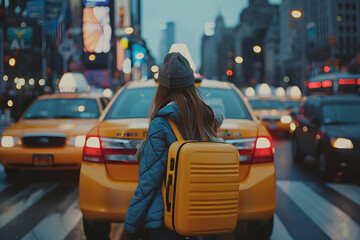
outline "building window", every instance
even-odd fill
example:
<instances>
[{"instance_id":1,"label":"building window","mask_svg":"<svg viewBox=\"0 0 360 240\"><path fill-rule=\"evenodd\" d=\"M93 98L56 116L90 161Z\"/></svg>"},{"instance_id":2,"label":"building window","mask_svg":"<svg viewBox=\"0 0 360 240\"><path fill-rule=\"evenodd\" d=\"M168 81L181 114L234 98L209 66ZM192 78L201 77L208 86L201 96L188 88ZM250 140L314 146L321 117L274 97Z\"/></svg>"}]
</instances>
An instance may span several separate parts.
<instances>
[{"instance_id":1,"label":"building window","mask_svg":"<svg viewBox=\"0 0 360 240\"><path fill-rule=\"evenodd\" d=\"M355 45L357 42L357 37L353 37L353 44Z\"/></svg>"},{"instance_id":2,"label":"building window","mask_svg":"<svg viewBox=\"0 0 360 240\"><path fill-rule=\"evenodd\" d=\"M353 32L356 33L357 31L357 26L355 24L353 27Z\"/></svg>"},{"instance_id":3,"label":"building window","mask_svg":"<svg viewBox=\"0 0 360 240\"><path fill-rule=\"evenodd\" d=\"M339 26L339 31L342 32L343 32L343 26Z\"/></svg>"},{"instance_id":4,"label":"building window","mask_svg":"<svg viewBox=\"0 0 360 240\"><path fill-rule=\"evenodd\" d=\"M349 33L350 31L350 26L348 24L346 27L346 32Z\"/></svg>"},{"instance_id":5,"label":"building window","mask_svg":"<svg viewBox=\"0 0 360 240\"><path fill-rule=\"evenodd\" d=\"M346 14L346 18L345 16L347 22L351 21L350 20L350 18L349 14Z\"/></svg>"},{"instance_id":6,"label":"building window","mask_svg":"<svg viewBox=\"0 0 360 240\"><path fill-rule=\"evenodd\" d=\"M352 5L352 8L355 12L356 10L356 4L354 2Z\"/></svg>"},{"instance_id":7,"label":"building window","mask_svg":"<svg viewBox=\"0 0 360 240\"><path fill-rule=\"evenodd\" d=\"M353 22L356 22L357 20L357 18L355 14L353 14L352 18Z\"/></svg>"},{"instance_id":8,"label":"building window","mask_svg":"<svg viewBox=\"0 0 360 240\"><path fill-rule=\"evenodd\" d=\"M349 4L347 2L345 5L346 10L349 10Z\"/></svg>"},{"instance_id":9,"label":"building window","mask_svg":"<svg viewBox=\"0 0 360 240\"><path fill-rule=\"evenodd\" d=\"M342 10L343 6L343 4L341 3L338 4L338 9L341 10Z\"/></svg>"}]
</instances>

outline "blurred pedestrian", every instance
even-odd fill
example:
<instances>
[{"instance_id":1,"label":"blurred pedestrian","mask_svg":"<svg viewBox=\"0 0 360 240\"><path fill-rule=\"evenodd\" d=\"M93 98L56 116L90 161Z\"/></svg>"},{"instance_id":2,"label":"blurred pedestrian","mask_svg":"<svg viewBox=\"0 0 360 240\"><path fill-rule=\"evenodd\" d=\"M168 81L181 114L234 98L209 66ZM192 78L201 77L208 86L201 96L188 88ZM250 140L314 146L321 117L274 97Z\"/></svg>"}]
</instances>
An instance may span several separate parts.
<instances>
[{"instance_id":1,"label":"blurred pedestrian","mask_svg":"<svg viewBox=\"0 0 360 240\"><path fill-rule=\"evenodd\" d=\"M194 84L195 77L193 71L185 57L178 53L171 53L165 56L162 66L159 71L159 86L154 97L152 107L153 110L150 116L150 124L147 137L141 148L139 172L139 183L127 212L124 227L128 231L130 239L140 239L162 240L183 239L183 237L167 229L164 224L164 207L161 186L165 176L169 146L177 140L166 117L170 117L177 125L182 134L185 139L189 139L200 140L206 138L211 141L224 141L216 135L216 127L220 126L224 117L221 113L217 112L218 124L213 111L201 98L198 90Z\"/></svg>"}]
</instances>

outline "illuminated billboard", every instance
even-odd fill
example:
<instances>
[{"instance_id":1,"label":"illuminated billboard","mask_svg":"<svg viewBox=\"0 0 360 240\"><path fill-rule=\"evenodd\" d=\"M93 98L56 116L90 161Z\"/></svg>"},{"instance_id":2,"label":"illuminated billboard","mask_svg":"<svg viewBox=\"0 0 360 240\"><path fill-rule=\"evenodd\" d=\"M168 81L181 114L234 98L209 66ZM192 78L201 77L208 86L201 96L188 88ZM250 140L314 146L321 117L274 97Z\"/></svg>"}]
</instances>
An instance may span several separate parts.
<instances>
[{"instance_id":1,"label":"illuminated billboard","mask_svg":"<svg viewBox=\"0 0 360 240\"><path fill-rule=\"evenodd\" d=\"M31 27L8 27L7 29L7 33L8 41L10 44L10 50L28 49L32 47L33 32L33 28Z\"/></svg>"},{"instance_id":2,"label":"illuminated billboard","mask_svg":"<svg viewBox=\"0 0 360 240\"><path fill-rule=\"evenodd\" d=\"M114 5L115 9L114 20L115 35L119 37L125 35L125 28L130 27L131 27L131 5L130 0L115 0Z\"/></svg>"},{"instance_id":3,"label":"illuminated billboard","mask_svg":"<svg viewBox=\"0 0 360 240\"><path fill-rule=\"evenodd\" d=\"M83 10L83 33L84 51L91 53L105 53L109 52L111 45L111 38L112 30L110 24L110 15L109 17L110 8L103 6L99 6L95 7L85 7Z\"/></svg>"},{"instance_id":4,"label":"illuminated billboard","mask_svg":"<svg viewBox=\"0 0 360 240\"><path fill-rule=\"evenodd\" d=\"M109 0L83 0L83 5L86 7L104 6L108 6L109 4Z\"/></svg>"}]
</instances>

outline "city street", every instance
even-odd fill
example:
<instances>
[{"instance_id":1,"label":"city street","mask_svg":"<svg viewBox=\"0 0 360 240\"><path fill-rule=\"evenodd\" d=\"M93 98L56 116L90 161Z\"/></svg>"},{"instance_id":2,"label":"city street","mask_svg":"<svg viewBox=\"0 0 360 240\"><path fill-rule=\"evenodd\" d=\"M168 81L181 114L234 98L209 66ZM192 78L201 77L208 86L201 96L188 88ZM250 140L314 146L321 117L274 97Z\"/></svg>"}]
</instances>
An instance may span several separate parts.
<instances>
[{"instance_id":1,"label":"city street","mask_svg":"<svg viewBox=\"0 0 360 240\"><path fill-rule=\"evenodd\" d=\"M110 240L132 240L139 235L146 240L177 239L177 235L161 227L165 224L180 235L219 234L215 236L199 236L196 240L262 240L315 239L360 240L360 0L230 0L226 1L106 0L0 0L0 240L107 240L111 222ZM180 239L195 240L191 236Z\"/></svg>"},{"instance_id":2,"label":"city street","mask_svg":"<svg viewBox=\"0 0 360 240\"><path fill-rule=\"evenodd\" d=\"M277 182L277 207L275 217L274 230L271 239L360 239L360 190L359 179L339 179L332 183L325 183L316 176L313 159L306 158L305 166L298 166L291 161L290 143L288 139L275 139ZM35 239L74 240L85 239L82 229L81 213L78 204L78 191L77 174L65 172L42 174L27 172L21 178L12 183L5 180L5 175L1 166L0 171L0 239ZM122 224L118 223L112 225L111 239L126 239ZM218 239L236 239L231 235L218 236ZM240 233L241 239L248 239L245 227L244 231Z\"/></svg>"}]
</instances>

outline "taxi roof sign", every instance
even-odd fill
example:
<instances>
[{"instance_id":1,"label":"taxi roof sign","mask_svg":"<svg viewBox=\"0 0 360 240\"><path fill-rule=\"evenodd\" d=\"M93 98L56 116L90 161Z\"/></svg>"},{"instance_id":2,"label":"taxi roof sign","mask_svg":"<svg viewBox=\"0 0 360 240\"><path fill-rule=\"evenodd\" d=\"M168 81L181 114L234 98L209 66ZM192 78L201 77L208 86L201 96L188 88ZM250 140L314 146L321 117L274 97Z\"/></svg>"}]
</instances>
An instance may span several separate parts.
<instances>
[{"instance_id":1,"label":"taxi roof sign","mask_svg":"<svg viewBox=\"0 0 360 240\"><path fill-rule=\"evenodd\" d=\"M286 90L286 95L290 97L291 98L301 98L302 96L302 94L300 88L297 86L289 86Z\"/></svg>"},{"instance_id":2,"label":"taxi roof sign","mask_svg":"<svg viewBox=\"0 0 360 240\"><path fill-rule=\"evenodd\" d=\"M191 68L192 68L195 73L196 71L196 67L191 56L189 51L187 45L182 43L173 43L169 51L169 53L175 52L179 52L181 54L187 59L189 63Z\"/></svg>"},{"instance_id":3,"label":"taxi roof sign","mask_svg":"<svg viewBox=\"0 0 360 240\"><path fill-rule=\"evenodd\" d=\"M91 89L85 77L82 73L72 72L66 72L61 78L59 84L59 91L62 93L68 93L83 92L87 92Z\"/></svg>"}]
</instances>

